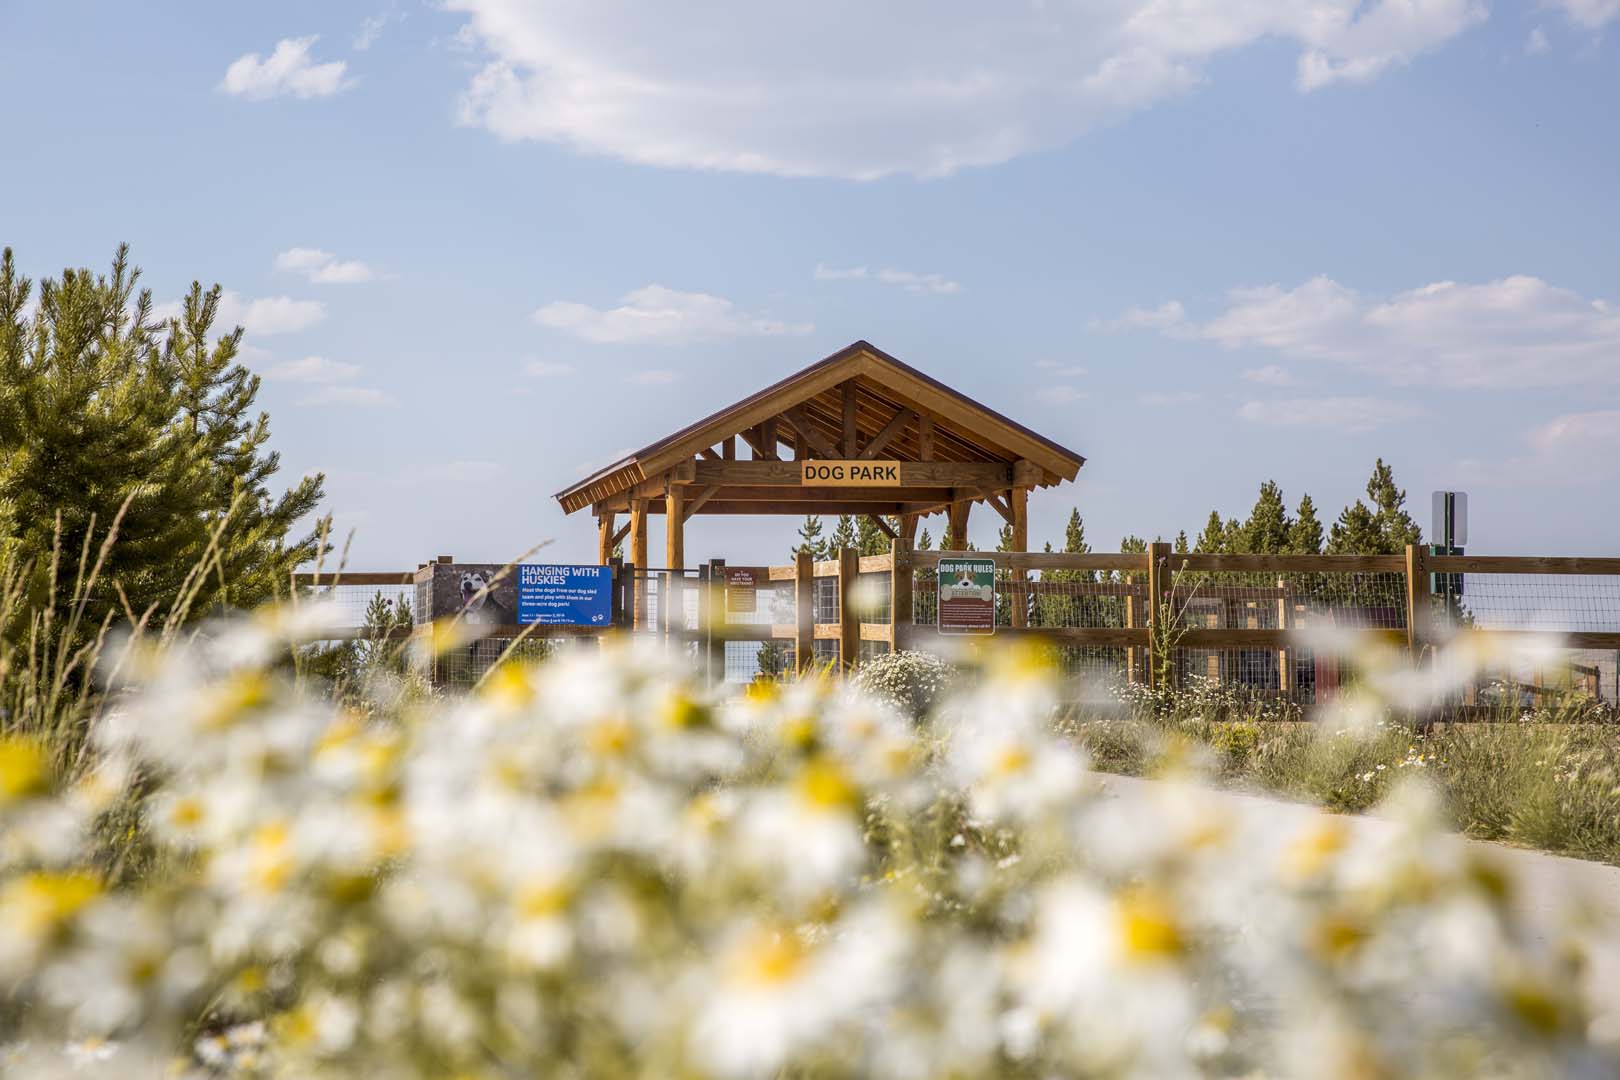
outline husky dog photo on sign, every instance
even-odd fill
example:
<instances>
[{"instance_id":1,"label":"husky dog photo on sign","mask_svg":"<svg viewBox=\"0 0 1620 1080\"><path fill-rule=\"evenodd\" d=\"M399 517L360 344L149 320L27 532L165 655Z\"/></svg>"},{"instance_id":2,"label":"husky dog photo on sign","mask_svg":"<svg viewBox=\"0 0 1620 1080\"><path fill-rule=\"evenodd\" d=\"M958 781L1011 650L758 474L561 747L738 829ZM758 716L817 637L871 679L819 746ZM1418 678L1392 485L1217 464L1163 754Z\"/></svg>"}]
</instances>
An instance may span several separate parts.
<instances>
[{"instance_id":1,"label":"husky dog photo on sign","mask_svg":"<svg viewBox=\"0 0 1620 1080\"><path fill-rule=\"evenodd\" d=\"M459 615L465 623L484 626L511 625L516 622L516 569L497 580L501 566L489 564L454 565L435 575L433 612L454 616Z\"/></svg>"}]
</instances>

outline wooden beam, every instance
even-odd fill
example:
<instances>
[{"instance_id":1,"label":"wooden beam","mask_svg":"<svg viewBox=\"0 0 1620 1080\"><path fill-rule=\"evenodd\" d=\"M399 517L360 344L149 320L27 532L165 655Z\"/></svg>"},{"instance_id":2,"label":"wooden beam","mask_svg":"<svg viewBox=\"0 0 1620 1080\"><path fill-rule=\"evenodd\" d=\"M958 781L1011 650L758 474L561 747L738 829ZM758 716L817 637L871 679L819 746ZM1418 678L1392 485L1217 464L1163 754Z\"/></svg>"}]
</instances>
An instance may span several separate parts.
<instances>
[{"instance_id":1,"label":"wooden beam","mask_svg":"<svg viewBox=\"0 0 1620 1080\"><path fill-rule=\"evenodd\" d=\"M612 540L612 546L616 547L625 537L630 531L634 522L628 519L624 525L620 526L613 535Z\"/></svg>"},{"instance_id":2,"label":"wooden beam","mask_svg":"<svg viewBox=\"0 0 1620 1080\"><path fill-rule=\"evenodd\" d=\"M704 459L709 460L721 460L721 455L716 452L712 447L704 447L699 452L699 456Z\"/></svg>"},{"instance_id":3,"label":"wooden beam","mask_svg":"<svg viewBox=\"0 0 1620 1080\"><path fill-rule=\"evenodd\" d=\"M981 487L978 492L985 502L992 508L1009 524L1015 524L1015 516L1013 508L995 492ZM1019 550L1023 550L1020 546Z\"/></svg>"},{"instance_id":4,"label":"wooden beam","mask_svg":"<svg viewBox=\"0 0 1620 1080\"><path fill-rule=\"evenodd\" d=\"M860 627L860 614L857 609L859 570L859 554L855 548L846 547L839 550L837 588L839 620L840 664L846 672L854 669L859 659Z\"/></svg>"},{"instance_id":5,"label":"wooden beam","mask_svg":"<svg viewBox=\"0 0 1620 1080\"><path fill-rule=\"evenodd\" d=\"M599 564L604 565L608 564L611 559L616 540L614 534L616 514L611 511L598 515L599 546L598 555Z\"/></svg>"},{"instance_id":6,"label":"wooden beam","mask_svg":"<svg viewBox=\"0 0 1620 1080\"><path fill-rule=\"evenodd\" d=\"M874 460L894 437L900 433L908 422L915 418L915 413L909 409L902 408L866 446L860 453L860 458L864 460Z\"/></svg>"},{"instance_id":7,"label":"wooden beam","mask_svg":"<svg viewBox=\"0 0 1620 1080\"><path fill-rule=\"evenodd\" d=\"M761 448L766 460L778 460L778 427L777 420L775 416L767 418L760 423L760 430Z\"/></svg>"},{"instance_id":8,"label":"wooden beam","mask_svg":"<svg viewBox=\"0 0 1620 1080\"><path fill-rule=\"evenodd\" d=\"M718 498L724 501L780 501L786 499L804 502L920 502L949 500L954 489L947 487L809 487L805 488L780 486L719 484Z\"/></svg>"},{"instance_id":9,"label":"wooden beam","mask_svg":"<svg viewBox=\"0 0 1620 1080\"><path fill-rule=\"evenodd\" d=\"M736 435L726 436L722 444L722 459L728 461L735 460L736 454Z\"/></svg>"},{"instance_id":10,"label":"wooden beam","mask_svg":"<svg viewBox=\"0 0 1620 1080\"><path fill-rule=\"evenodd\" d=\"M903 462L899 463L901 486L1000 490L1012 486L1012 470L1008 465L990 462ZM802 465L794 461L696 461L685 481L701 485L713 483L743 486L777 486L797 488L801 487Z\"/></svg>"},{"instance_id":11,"label":"wooden beam","mask_svg":"<svg viewBox=\"0 0 1620 1080\"><path fill-rule=\"evenodd\" d=\"M847 459L855 459L858 453L858 430L856 420L856 410L855 387L853 379L842 384L842 442L843 456Z\"/></svg>"},{"instance_id":12,"label":"wooden beam","mask_svg":"<svg viewBox=\"0 0 1620 1080\"><path fill-rule=\"evenodd\" d=\"M812 554L807 551L796 552L794 581L795 615L794 634L796 668L801 675L811 671L814 661L814 562Z\"/></svg>"},{"instance_id":13,"label":"wooden beam","mask_svg":"<svg viewBox=\"0 0 1620 1080\"><path fill-rule=\"evenodd\" d=\"M925 413L919 416L918 455L920 461L929 462L934 461L934 421L932 416Z\"/></svg>"},{"instance_id":14,"label":"wooden beam","mask_svg":"<svg viewBox=\"0 0 1620 1080\"><path fill-rule=\"evenodd\" d=\"M720 485L712 484L703 489L697 496L684 504L682 512L682 519L686 520L696 513L721 490Z\"/></svg>"},{"instance_id":15,"label":"wooden beam","mask_svg":"<svg viewBox=\"0 0 1620 1080\"><path fill-rule=\"evenodd\" d=\"M916 513L901 514L900 522L901 526L898 538L904 540L908 548L915 543L919 523L921 515Z\"/></svg>"},{"instance_id":16,"label":"wooden beam","mask_svg":"<svg viewBox=\"0 0 1620 1080\"><path fill-rule=\"evenodd\" d=\"M647 567L647 512L648 504L646 499L636 499L631 504L631 543L630 562L638 571L644 574ZM632 626L640 629L646 622L647 594L645 579L638 578L634 583L634 594L632 598Z\"/></svg>"},{"instance_id":17,"label":"wooden beam","mask_svg":"<svg viewBox=\"0 0 1620 1080\"><path fill-rule=\"evenodd\" d=\"M871 514L866 515L877 528L881 531L892 541L898 537L898 533L893 529L889 525L882 516Z\"/></svg>"},{"instance_id":18,"label":"wooden beam","mask_svg":"<svg viewBox=\"0 0 1620 1080\"><path fill-rule=\"evenodd\" d=\"M810 447L824 458L838 458L838 453L812 425L800 406L793 406L782 414L783 418Z\"/></svg>"}]
</instances>

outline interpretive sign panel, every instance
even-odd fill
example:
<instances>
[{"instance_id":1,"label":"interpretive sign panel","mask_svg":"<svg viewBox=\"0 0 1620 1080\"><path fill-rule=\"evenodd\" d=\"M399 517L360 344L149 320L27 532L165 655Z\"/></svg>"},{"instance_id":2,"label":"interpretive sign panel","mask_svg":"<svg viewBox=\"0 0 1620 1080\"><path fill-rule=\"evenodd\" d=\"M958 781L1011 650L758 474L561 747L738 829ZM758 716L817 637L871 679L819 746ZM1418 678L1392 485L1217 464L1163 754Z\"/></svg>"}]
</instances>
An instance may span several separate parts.
<instances>
[{"instance_id":1,"label":"interpretive sign panel","mask_svg":"<svg viewBox=\"0 0 1620 1080\"><path fill-rule=\"evenodd\" d=\"M725 582L725 609L728 614L753 614L757 607L757 590L761 582L768 580L768 567L736 567L728 566L724 568Z\"/></svg>"},{"instance_id":2,"label":"interpretive sign panel","mask_svg":"<svg viewBox=\"0 0 1620 1080\"><path fill-rule=\"evenodd\" d=\"M611 620L612 588L612 568L596 565L542 565L524 564L518 566L517 622L521 625L606 626Z\"/></svg>"},{"instance_id":3,"label":"interpretive sign panel","mask_svg":"<svg viewBox=\"0 0 1620 1080\"><path fill-rule=\"evenodd\" d=\"M991 559L942 557L938 564L938 629L941 634L983 635L995 633L995 563Z\"/></svg>"}]
</instances>

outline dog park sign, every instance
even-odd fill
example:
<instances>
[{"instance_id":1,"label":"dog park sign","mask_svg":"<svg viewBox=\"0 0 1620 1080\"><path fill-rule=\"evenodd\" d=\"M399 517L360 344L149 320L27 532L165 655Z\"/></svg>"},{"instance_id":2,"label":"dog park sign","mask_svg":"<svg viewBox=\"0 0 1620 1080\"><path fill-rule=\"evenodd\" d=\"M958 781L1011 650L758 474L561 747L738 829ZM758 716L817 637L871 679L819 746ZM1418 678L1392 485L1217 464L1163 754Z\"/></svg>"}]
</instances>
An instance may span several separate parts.
<instances>
[{"instance_id":1,"label":"dog park sign","mask_svg":"<svg viewBox=\"0 0 1620 1080\"><path fill-rule=\"evenodd\" d=\"M995 628L995 564L993 560L978 558L943 558L939 560L937 573L938 629L941 634L970 635L993 635Z\"/></svg>"},{"instance_id":2,"label":"dog park sign","mask_svg":"<svg viewBox=\"0 0 1620 1080\"><path fill-rule=\"evenodd\" d=\"M517 620L520 625L607 626L612 619L612 568L593 565L552 565L522 564L517 567Z\"/></svg>"},{"instance_id":3,"label":"dog park sign","mask_svg":"<svg viewBox=\"0 0 1620 1080\"><path fill-rule=\"evenodd\" d=\"M901 486L901 462L892 460L844 460L808 459L801 464L801 486L874 487Z\"/></svg>"}]
</instances>

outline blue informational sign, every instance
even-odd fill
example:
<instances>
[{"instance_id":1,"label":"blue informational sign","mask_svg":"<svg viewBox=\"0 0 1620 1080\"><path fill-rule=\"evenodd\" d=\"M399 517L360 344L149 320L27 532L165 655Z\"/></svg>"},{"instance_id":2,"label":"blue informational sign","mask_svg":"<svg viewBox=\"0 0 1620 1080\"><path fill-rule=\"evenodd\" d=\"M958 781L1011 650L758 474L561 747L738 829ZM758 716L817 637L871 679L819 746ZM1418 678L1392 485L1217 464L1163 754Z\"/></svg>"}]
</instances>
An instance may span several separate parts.
<instances>
[{"instance_id":1,"label":"blue informational sign","mask_svg":"<svg viewBox=\"0 0 1620 1080\"><path fill-rule=\"evenodd\" d=\"M519 624L583 626L607 626L611 621L612 571L610 567L595 565L542 565L520 564L518 570L518 593L517 616Z\"/></svg>"}]
</instances>

